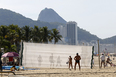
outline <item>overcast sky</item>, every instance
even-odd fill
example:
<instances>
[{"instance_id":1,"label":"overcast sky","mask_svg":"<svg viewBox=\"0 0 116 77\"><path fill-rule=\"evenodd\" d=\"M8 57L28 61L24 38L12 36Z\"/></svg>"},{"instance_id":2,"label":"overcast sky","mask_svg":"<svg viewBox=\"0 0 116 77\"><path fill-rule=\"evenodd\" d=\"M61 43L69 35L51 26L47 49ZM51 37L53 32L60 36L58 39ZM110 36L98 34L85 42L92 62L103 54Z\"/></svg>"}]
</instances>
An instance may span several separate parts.
<instances>
[{"instance_id":1,"label":"overcast sky","mask_svg":"<svg viewBox=\"0 0 116 77\"><path fill-rule=\"evenodd\" d=\"M0 8L7 9L14 11L21 14L26 17L30 18L34 20L37 20L38 16L41 11L42 10L47 7L47 8L51 8L57 12L61 17L67 21L75 21L77 22L79 27L84 29L92 34L96 35L100 38L104 39L105 38L111 37L116 35L116 0L0 0Z\"/></svg>"}]
</instances>

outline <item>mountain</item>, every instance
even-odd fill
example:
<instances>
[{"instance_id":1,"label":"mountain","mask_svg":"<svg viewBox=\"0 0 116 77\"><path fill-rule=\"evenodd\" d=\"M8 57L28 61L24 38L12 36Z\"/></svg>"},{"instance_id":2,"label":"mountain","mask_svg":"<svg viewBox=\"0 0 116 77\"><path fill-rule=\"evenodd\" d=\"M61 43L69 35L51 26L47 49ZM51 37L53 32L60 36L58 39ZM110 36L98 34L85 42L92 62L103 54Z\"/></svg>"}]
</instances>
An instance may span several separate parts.
<instances>
[{"instance_id":1,"label":"mountain","mask_svg":"<svg viewBox=\"0 0 116 77\"><path fill-rule=\"evenodd\" d=\"M101 39L97 37L97 36L90 33L89 32L78 27L78 39L80 43L81 41L84 42L84 41L87 42L91 42L92 40L96 40L100 39L101 41Z\"/></svg>"},{"instance_id":2,"label":"mountain","mask_svg":"<svg viewBox=\"0 0 116 77\"><path fill-rule=\"evenodd\" d=\"M56 22L66 24L66 21L61 17L52 9L45 8L45 9L41 11L39 15L38 20L46 22Z\"/></svg>"},{"instance_id":3,"label":"mountain","mask_svg":"<svg viewBox=\"0 0 116 77\"><path fill-rule=\"evenodd\" d=\"M110 44L111 43L112 44L116 44L116 36L114 36L109 38L103 39L102 38L101 43Z\"/></svg>"},{"instance_id":4,"label":"mountain","mask_svg":"<svg viewBox=\"0 0 116 77\"><path fill-rule=\"evenodd\" d=\"M24 24L27 25L29 25L27 24L33 22L33 20L25 17L20 14L13 12L9 10L4 9L0 9L0 25L6 25L13 24L17 24L21 26L24 26Z\"/></svg>"},{"instance_id":5,"label":"mountain","mask_svg":"<svg viewBox=\"0 0 116 77\"><path fill-rule=\"evenodd\" d=\"M46 26L50 28L50 29L55 28L58 26L57 24L53 25L55 24L51 24L47 22L35 21L29 18L27 18L24 16L18 13L5 9L0 9L0 25L8 25L12 24L17 25L21 27L26 26L24 25L29 25L30 27L34 27L34 25L41 27Z\"/></svg>"},{"instance_id":6,"label":"mountain","mask_svg":"<svg viewBox=\"0 0 116 77\"><path fill-rule=\"evenodd\" d=\"M37 21L35 21L20 14L6 9L0 9L0 25L7 25L7 26L11 24L18 25L19 27L23 27L23 26L27 25L31 27L34 27L34 25L41 27L46 26L50 29L56 28L60 25L62 25L66 23L66 21L61 17L53 10L51 9L47 9L47 8L43 10L40 12L42 13L38 15L40 16ZM87 31L82 29L78 27L78 39L79 41L83 41L90 42L92 40L96 40L100 39L100 43L106 43L110 44L108 43L113 43L113 45L116 39L116 36L104 39L101 39L95 35L92 34ZM42 15L44 15L44 14L42 14L45 10L45 15L46 14L46 10L47 10L49 14L51 12L53 15L54 13L53 17L50 18L54 18L56 17L56 19L62 19L58 21L57 21L54 19L55 20L53 23L53 21L49 23L49 21L44 22L40 20ZM48 18L48 17L46 18L47 20ZM44 18L45 19L46 15Z\"/></svg>"}]
</instances>

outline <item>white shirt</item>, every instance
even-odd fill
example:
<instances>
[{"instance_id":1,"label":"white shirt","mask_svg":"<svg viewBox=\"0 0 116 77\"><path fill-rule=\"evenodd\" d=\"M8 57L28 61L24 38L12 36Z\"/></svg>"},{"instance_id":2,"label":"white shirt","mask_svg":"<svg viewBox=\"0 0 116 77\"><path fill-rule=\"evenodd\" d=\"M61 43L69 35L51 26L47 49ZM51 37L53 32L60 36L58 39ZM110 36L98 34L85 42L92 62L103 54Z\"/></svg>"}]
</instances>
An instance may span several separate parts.
<instances>
[{"instance_id":1,"label":"white shirt","mask_svg":"<svg viewBox=\"0 0 116 77\"><path fill-rule=\"evenodd\" d=\"M105 60L105 56L103 54L101 57L101 60Z\"/></svg>"}]
</instances>

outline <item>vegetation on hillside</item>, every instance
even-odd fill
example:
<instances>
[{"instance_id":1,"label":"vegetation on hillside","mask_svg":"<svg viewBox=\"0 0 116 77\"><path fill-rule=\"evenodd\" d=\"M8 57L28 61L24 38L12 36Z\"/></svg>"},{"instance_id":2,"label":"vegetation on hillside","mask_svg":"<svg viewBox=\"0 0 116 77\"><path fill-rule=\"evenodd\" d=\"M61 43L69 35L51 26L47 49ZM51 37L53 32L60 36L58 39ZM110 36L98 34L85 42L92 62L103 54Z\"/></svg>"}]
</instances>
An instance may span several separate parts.
<instances>
[{"instance_id":1,"label":"vegetation on hillside","mask_svg":"<svg viewBox=\"0 0 116 77\"><path fill-rule=\"evenodd\" d=\"M78 40L81 41L91 42L92 40L96 40L97 41L99 39L101 38L99 38L95 35L93 35L87 31L79 28L78 26Z\"/></svg>"}]
</instances>

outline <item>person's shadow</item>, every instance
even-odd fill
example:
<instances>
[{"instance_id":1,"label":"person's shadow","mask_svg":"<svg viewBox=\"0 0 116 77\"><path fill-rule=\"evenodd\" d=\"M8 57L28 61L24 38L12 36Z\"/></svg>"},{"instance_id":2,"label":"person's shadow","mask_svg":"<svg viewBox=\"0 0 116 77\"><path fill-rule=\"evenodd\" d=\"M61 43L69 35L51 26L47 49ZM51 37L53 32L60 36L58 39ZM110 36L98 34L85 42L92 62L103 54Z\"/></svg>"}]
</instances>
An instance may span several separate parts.
<instances>
[{"instance_id":1,"label":"person's shadow","mask_svg":"<svg viewBox=\"0 0 116 77\"><path fill-rule=\"evenodd\" d=\"M38 60L38 65L41 66L42 59L41 55L39 55Z\"/></svg>"},{"instance_id":2,"label":"person's shadow","mask_svg":"<svg viewBox=\"0 0 116 77\"><path fill-rule=\"evenodd\" d=\"M62 59L61 61L60 56L58 56L57 61L57 65L56 66L58 66L58 65L61 66L61 63Z\"/></svg>"},{"instance_id":3,"label":"person's shadow","mask_svg":"<svg viewBox=\"0 0 116 77\"><path fill-rule=\"evenodd\" d=\"M50 68L55 66L54 65L55 60L54 62L53 52L49 58L50 66Z\"/></svg>"}]
</instances>

